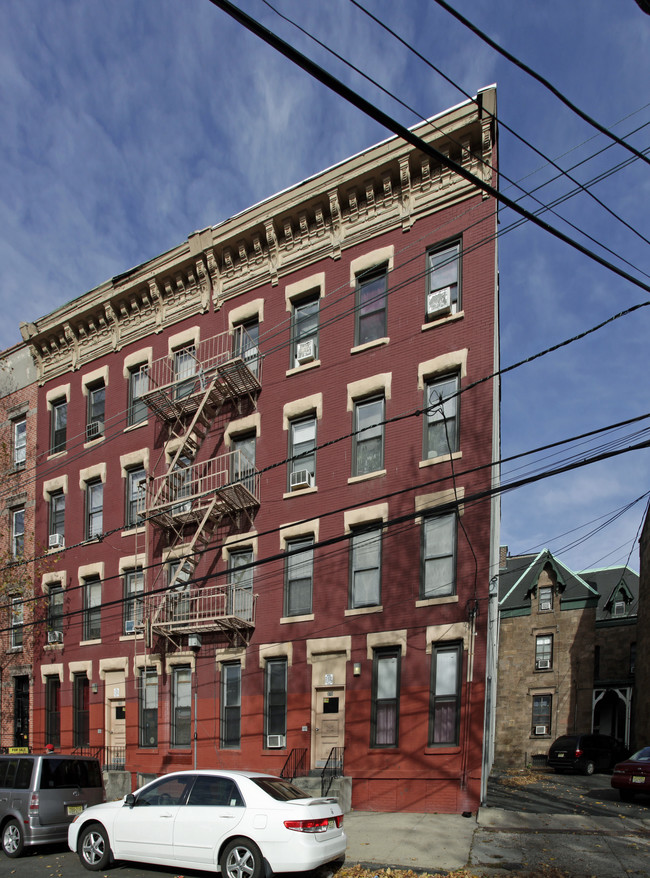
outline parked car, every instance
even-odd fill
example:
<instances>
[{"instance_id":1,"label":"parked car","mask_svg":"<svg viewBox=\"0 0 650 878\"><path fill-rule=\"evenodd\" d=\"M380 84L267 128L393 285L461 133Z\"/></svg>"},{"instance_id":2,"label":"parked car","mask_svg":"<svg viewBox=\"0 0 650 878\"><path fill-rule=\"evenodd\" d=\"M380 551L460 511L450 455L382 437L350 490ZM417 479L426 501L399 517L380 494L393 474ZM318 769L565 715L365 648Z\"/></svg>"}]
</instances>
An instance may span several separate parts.
<instances>
[{"instance_id":1,"label":"parked car","mask_svg":"<svg viewBox=\"0 0 650 878\"><path fill-rule=\"evenodd\" d=\"M106 801L101 769L97 759L76 756L35 754L31 755L0 755L0 835L2 848L7 856L14 858L21 855L26 846L67 841L68 827L73 819L87 807Z\"/></svg>"},{"instance_id":2,"label":"parked car","mask_svg":"<svg viewBox=\"0 0 650 878\"><path fill-rule=\"evenodd\" d=\"M615 765L611 781L611 785L614 789L618 789L621 800L626 801L631 801L636 793L650 793L650 747L644 747L625 760Z\"/></svg>"},{"instance_id":3,"label":"parked car","mask_svg":"<svg viewBox=\"0 0 650 878\"><path fill-rule=\"evenodd\" d=\"M587 775L611 769L618 762L625 758L629 752L622 743L612 736L596 734L575 734L561 736L554 741L548 752L547 763L558 773L567 770L575 770Z\"/></svg>"},{"instance_id":4,"label":"parked car","mask_svg":"<svg viewBox=\"0 0 650 878\"><path fill-rule=\"evenodd\" d=\"M203 770L175 772L158 778L120 800L89 808L75 819L67 832L70 850L77 852L84 867L92 871L105 870L113 859L166 866L221 871L223 878L260 878L265 873L306 871L328 864L340 865L344 860L347 841L343 828L343 814L336 798L312 798L288 781L263 773L236 771Z\"/></svg>"}]
</instances>

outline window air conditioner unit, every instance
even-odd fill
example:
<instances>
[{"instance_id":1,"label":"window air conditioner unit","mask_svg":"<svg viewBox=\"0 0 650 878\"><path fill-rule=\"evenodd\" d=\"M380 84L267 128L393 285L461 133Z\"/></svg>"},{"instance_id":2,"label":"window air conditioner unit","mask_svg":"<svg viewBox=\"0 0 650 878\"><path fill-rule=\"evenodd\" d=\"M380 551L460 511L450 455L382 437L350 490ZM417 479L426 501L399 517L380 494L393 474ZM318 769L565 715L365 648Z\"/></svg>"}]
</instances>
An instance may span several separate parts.
<instances>
[{"instance_id":1,"label":"window air conditioner unit","mask_svg":"<svg viewBox=\"0 0 650 878\"><path fill-rule=\"evenodd\" d=\"M541 659L537 660L536 665L537 669L550 669L551 665L551 663L549 659Z\"/></svg>"},{"instance_id":2,"label":"window air conditioner unit","mask_svg":"<svg viewBox=\"0 0 650 878\"><path fill-rule=\"evenodd\" d=\"M547 727L544 725L537 725L534 727L534 731L535 735L546 735L547 733Z\"/></svg>"},{"instance_id":3,"label":"window air conditioner unit","mask_svg":"<svg viewBox=\"0 0 650 878\"><path fill-rule=\"evenodd\" d=\"M308 470L301 470L291 473L290 486L292 491L306 488L313 487L314 477Z\"/></svg>"},{"instance_id":4,"label":"window air conditioner unit","mask_svg":"<svg viewBox=\"0 0 650 878\"><path fill-rule=\"evenodd\" d=\"M431 317L451 312L451 287L445 287L443 288L429 292L427 296L427 316Z\"/></svg>"},{"instance_id":5,"label":"window air conditioner unit","mask_svg":"<svg viewBox=\"0 0 650 878\"><path fill-rule=\"evenodd\" d=\"M243 351L243 358L246 363L250 362L257 359L259 354L259 350L256 345L252 345Z\"/></svg>"},{"instance_id":6,"label":"window air conditioner unit","mask_svg":"<svg viewBox=\"0 0 650 878\"><path fill-rule=\"evenodd\" d=\"M269 734L267 737L267 749L278 748L284 748L286 745L286 740L285 735L273 734Z\"/></svg>"},{"instance_id":7,"label":"window air conditioner unit","mask_svg":"<svg viewBox=\"0 0 650 878\"><path fill-rule=\"evenodd\" d=\"M315 359L315 339L310 339L305 341L299 342L296 346L296 358L299 364L310 362Z\"/></svg>"},{"instance_id":8,"label":"window air conditioner unit","mask_svg":"<svg viewBox=\"0 0 650 878\"><path fill-rule=\"evenodd\" d=\"M53 533L49 535L48 544L49 548L63 548L65 544L64 535L59 533Z\"/></svg>"},{"instance_id":9,"label":"window air conditioner unit","mask_svg":"<svg viewBox=\"0 0 650 878\"><path fill-rule=\"evenodd\" d=\"M91 441L103 435L103 423L99 421L95 421L88 424L86 428L86 435L87 441Z\"/></svg>"},{"instance_id":10,"label":"window air conditioner unit","mask_svg":"<svg viewBox=\"0 0 650 878\"><path fill-rule=\"evenodd\" d=\"M48 643L63 643L63 631L52 630L48 632Z\"/></svg>"},{"instance_id":11,"label":"window air conditioner unit","mask_svg":"<svg viewBox=\"0 0 650 878\"><path fill-rule=\"evenodd\" d=\"M135 620L126 620L124 624L124 629L126 634L133 634L135 631Z\"/></svg>"},{"instance_id":12,"label":"window air conditioner unit","mask_svg":"<svg viewBox=\"0 0 650 878\"><path fill-rule=\"evenodd\" d=\"M541 600L539 606L540 611L550 611L552 608L552 604L550 600Z\"/></svg>"}]
</instances>

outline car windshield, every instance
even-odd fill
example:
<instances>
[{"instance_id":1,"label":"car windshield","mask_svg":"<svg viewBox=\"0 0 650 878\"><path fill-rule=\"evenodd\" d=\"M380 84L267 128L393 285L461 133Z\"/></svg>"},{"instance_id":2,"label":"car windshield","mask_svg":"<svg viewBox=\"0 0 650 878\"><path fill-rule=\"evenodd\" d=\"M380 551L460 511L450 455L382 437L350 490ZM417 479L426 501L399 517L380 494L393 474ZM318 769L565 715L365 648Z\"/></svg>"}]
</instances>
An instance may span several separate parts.
<instances>
[{"instance_id":1,"label":"car windshield","mask_svg":"<svg viewBox=\"0 0 650 878\"><path fill-rule=\"evenodd\" d=\"M635 753L629 758L632 760L642 762L650 762L650 747L644 747Z\"/></svg>"},{"instance_id":2,"label":"car windshield","mask_svg":"<svg viewBox=\"0 0 650 878\"><path fill-rule=\"evenodd\" d=\"M275 800L280 801L288 801L298 799L311 798L308 794L293 784L283 780L274 778L252 778L253 782Z\"/></svg>"}]
</instances>

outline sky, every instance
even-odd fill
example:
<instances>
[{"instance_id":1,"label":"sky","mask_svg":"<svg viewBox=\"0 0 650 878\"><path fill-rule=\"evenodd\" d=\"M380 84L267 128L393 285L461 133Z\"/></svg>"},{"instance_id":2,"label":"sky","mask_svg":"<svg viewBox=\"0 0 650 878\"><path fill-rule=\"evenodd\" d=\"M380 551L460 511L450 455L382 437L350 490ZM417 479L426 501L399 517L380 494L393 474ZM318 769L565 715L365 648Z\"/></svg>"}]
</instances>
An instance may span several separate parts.
<instances>
[{"instance_id":1,"label":"sky","mask_svg":"<svg viewBox=\"0 0 650 878\"><path fill-rule=\"evenodd\" d=\"M390 133L322 86L206 0L124 0L108 3L68 0L2 0L0 16L0 350L20 341L19 323L33 321L109 279L183 242L191 232L217 223L387 137ZM533 212L577 188L549 163L550 158L603 203L581 191L541 217L643 284L650 285L650 166L594 129L536 81L499 54L433 0L360 0L365 8L402 38L401 44L349 0L238 0L238 5L405 126L436 114L492 83L498 84L501 190ZM528 222L509 230L517 216L501 207L499 249L502 368L513 366L607 321L602 328L506 372L502 380L502 478L505 483L648 439L648 418L513 461L517 455L650 413L648 370L650 293ZM544 3L452 1L453 7L501 46L548 80L575 105L641 151L650 146L650 19L633 0L548 0ZM633 450L504 493L500 540L514 554L549 549L575 571L627 563L638 571L638 539L650 492L650 450ZM277 10L364 73L370 82L281 18ZM445 75L446 80L405 46L405 42Z\"/></svg>"}]
</instances>

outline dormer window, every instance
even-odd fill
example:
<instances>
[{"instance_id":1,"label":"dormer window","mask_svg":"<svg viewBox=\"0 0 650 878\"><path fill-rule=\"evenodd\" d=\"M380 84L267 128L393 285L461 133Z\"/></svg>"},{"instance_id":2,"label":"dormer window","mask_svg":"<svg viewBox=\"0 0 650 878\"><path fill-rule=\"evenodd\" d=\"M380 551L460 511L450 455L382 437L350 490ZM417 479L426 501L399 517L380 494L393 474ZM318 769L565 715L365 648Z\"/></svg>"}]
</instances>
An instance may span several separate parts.
<instances>
[{"instance_id":1,"label":"dormer window","mask_svg":"<svg viewBox=\"0 0 650 878\"><path fill-rule=\"evenodd\" d=\"M612 616L621 616L625 615L626 608L624 599L617 599L613 603L611 612Z\"/></svg>"},{"instance_id":2,"label":"dormer window","mask_svg":"<svg viewBox=\"0 0 650 878\"><path fill-rule=\"evenodd\" d=\"M550 587L540 587L539 592L539 602L538 606L539 612L550 612L553 608L553 589Z\"/></svg>"}]
</instances>

